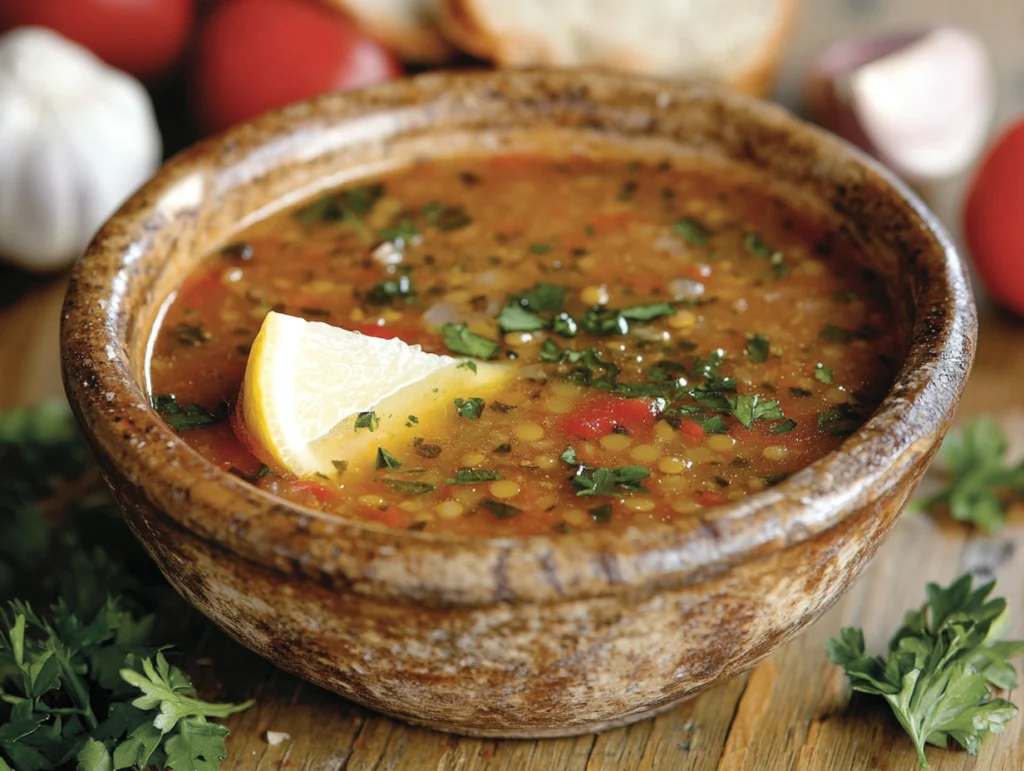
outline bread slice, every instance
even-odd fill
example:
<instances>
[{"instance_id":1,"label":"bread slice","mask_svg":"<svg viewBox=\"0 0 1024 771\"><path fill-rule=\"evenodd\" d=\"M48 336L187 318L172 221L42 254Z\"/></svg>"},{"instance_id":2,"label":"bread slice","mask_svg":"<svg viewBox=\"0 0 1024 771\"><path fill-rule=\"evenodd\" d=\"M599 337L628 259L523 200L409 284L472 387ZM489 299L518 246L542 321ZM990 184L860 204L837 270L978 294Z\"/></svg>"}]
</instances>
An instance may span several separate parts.
<instances>
[{"instance_id":1,"label":"bread slice","mask_svg":"<svg viewBox=\"0 0 1024 771\"><path fill-rule=\"evenodd\" d=\"M440 0L442 29L456 45L477 56L505 66L549 65L554 66L593 66L661 76L722 82L753 95L763 95L770 89L786 42L793 28L799 0L558 0Z\"/></svg>"},{"instance_id":2,"label":"bread slice","mask_svg":"<svg viewBox=\"0 0 1024 771\"><path fill-rule=\"evenodd\" d=\"M439 30L439 0L325 0L327 4L339 9L375 38L391 49L403 61L419 64L438 64L448 60L454 55L454 50Z\"/></svg>"}]
</instances>

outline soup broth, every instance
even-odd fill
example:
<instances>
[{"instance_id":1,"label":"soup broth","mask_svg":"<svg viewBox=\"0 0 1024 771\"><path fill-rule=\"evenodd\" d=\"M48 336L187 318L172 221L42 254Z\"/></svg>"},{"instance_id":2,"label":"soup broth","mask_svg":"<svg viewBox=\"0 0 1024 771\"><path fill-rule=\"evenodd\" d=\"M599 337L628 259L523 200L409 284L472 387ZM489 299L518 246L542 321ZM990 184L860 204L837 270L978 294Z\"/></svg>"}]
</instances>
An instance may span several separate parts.
<instances>
[{"instance_id":1,"label":"soup broth","mask_svg":"<svg viewBox=\"0 0 1024 771\"><path fill-rule=\"evenodd\" d=\"M860 264L850 244L816 220L717 167L578 158L554 159L522 155L426 163L374 180L362 181L291 211L272 216L201 262L172 298L155 337L148 375L155 405L190 445L215 464L280 497L345 518L377 522L393 528L478 537L579 531L688 517L770 486L833 450L874 411L893 380L902 346L883 285ZM299 479L266 465L236 435L231 415L254 338L271 309L379 337L394 337L432 352L510 363L517 375L498 398L481 399L469 392L453 402L442 420L418 423L409 441L383 448L394 461L365 472Z\"/></svg>"}]
</instances>

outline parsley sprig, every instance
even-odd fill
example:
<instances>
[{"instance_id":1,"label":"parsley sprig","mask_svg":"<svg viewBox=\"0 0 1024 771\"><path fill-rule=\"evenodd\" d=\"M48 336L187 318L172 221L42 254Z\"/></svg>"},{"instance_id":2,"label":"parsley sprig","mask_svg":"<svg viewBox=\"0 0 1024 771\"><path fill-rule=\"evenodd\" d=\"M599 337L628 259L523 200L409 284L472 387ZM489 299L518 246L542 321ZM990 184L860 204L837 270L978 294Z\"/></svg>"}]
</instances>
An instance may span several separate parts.
<instances>
[{"instance_id":1,"label":"parsley sprig","mask_svg":"<svg viewBox=\"0 0 1024 771\"><path fill-rule=\"evenodd\" d=\"M951 739L973 756L989 735L1003 731L1004 724L1018 713L1017 707L1004 699L993 697L992 687L1010 690L1018 685L1017 671L1008 661L1024 652L1024 641L997 641L998 634L1007 617L1007 604L1003 598L988 599L995 582L973 589L971 575L963 575L946 588L930 583L927 587L927 601L917 610L908 611L903 624L890 641L887 656L871 656L866 653L863 632L858 628L844 628L839 637L826 643L830 660L844 669L854 690L883 697L913 741L921 768L929 767L924 750L926 743L945 748Z\"/></svg>"},{"instance_id":2,"label":"parsley sprig","mask_svg":"<svg viewBox=\"0 0 1024 771\"><path fill-rule=\"evenodd\" d=\"M147 611L176 602L121 522L107 493L97 490L94 466L65 405L50 404L0 414L0 506L6 513L0 521L0 597L7 609L0 609L0 771L45 771L75 767L89 771L154 767L183 771L214 771L226 755L226 728L209 721L251 706L208 703L199 699L185 674L167 661L154 639L160 617ZM48 508L60 508L62 528L55 531L46 514ZM17 593L32 600L14 599Z\"/></svg>"},{"instance_id":3,"label":"parsley sprig","mask_svg":"<svg viewBox=\"0 0 1024 771\"><path fill-rule=\"evenodd\" d=\"M1002 429L990 418L980 417L968 424L961 433L950 433L943 443L940 455L946 466L947 488L914 504L919 508L932 512L946 508L954 519L972 524L986 532L994 532L1001 529L1005 521L1008 495L1024 495L1024 461L1012 466L1006 463L1007 441Z\"/></svg>"}]
</instances>

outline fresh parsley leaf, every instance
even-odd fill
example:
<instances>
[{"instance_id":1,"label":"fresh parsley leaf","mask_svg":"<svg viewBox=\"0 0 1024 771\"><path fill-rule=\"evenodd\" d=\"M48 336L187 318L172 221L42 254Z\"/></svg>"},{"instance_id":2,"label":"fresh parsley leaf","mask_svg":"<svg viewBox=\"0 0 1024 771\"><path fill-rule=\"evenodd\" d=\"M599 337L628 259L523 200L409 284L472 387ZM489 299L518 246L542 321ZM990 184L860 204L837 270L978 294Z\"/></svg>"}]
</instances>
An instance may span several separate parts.
<instances>
[{"instance_id":1,"label":"fresh parsley leaf","mask_svg":"<svg viewBox=\"0 0 1024 771\"><path fill-rule=\"evenodd\" d=\"M714 434L722 434L727 433L728 428L722 417L717 415L697 420L705 434L713 435Z\"/></svg>"},{"instance_id":2,"label":"fresh parsley leaf","mask_svg":"<svg viewBox=\"0 0 1024 771\"><path fill-rule=\"evenodd\" d=\"M479 397L469 397L468 399L456 398L453 401L457 415L461 418L468 420L476 420L480 418L485 406L485 400Z\"/></svg>"},{"instance_id":3,"label":"fresh parsley leaf","mask_svg":"<svg viewBox=\"0 0 1024 771\"><path fill-rule=\"evenodd\" d=\"M472 218L463 206L447 206L436 203L426 204L423 211L426 221L443 232L449 232L461 229L472 223Z\"/></svg>"},{"instance_id":4,"label":"fresh parsley leaf","mask_svg":"<svg viewBox=\"0 0 1024 771\"><path fill-rule=\"evenodd\" d=\"M354 430L365 428L373 432L379 427L380 420L375 411L371 410L370 411L362 412L358 414L354 424Z\"/></svg>"},{"instance_id":5,"label":"fresh parsley leaf","mask_svg":"<svg viewBox=\"0 0 1024 771\"><path fill-rule=\"evenodd\" d=\"M471 360L464 360L457 365L457 369L467 369L473 372L474 374L478 372L478 367L476 362Z\"/></svg>"},{"instance_id":6,"label":"fresh parsley leaf","mask_svg":"<svg viewBox=\"0 0 1024 771\"><path fill-rule=\"evenodd\" d=\"M647 321L662 317L671 315L675 312L675 308L670 303L662 301L654 303L638 305L624 308L618 311L619 315L626 319L636 321Z\"/></svg>"},{"instance_id":7,"label":"fresh parsley leaf","mask_svg":"<svg viewBox=\"0 0 1024 771\"><path fill-rule=\"evenodd\" d=\"M344 474L347 470L349 465L347 460L332 460L331 462L333 466L339 475Z\"/></svg>"},{"instance_id":8,"label":"fresh parsley leaf","mask_svg":"<svg viewBox=\"0 0 1024 771\"><path fill-rule=\"evenodd\" d=\"M861 415L847 403L836 408L819 412L817 420L818 428L823 431L841 436L848 436L858 429L863 422Z\"/></svg>"},{"instance_id":9,"label":"fresh parsley leaf","mask_svg":"<svg viewBox=\"0 0 1024 771\"><path fill-rule=\"evenodd\" d=\"M619 491L634 492L648 492L639 482L650 476L650 471L640 466L628 466L617 468L592 468L580 465L572 479L572 483L577 492L577 496L592 495L611 496L619 494Z\"/></svg>"},{"instance_id":10,"label":"fresh parsley leaf","mask_svg":"<svg viewBox=\"0 0 1024 771\"><path fill-rule=\"evenodd\" d=\"M833 384L833 369L820 363L815 365L814 378L817 380L825 384Z\"/></svg>"},{"instance_id":11,"label":"fresh parsley leaf","mask_svg":"<svg viewBox=\"0 0 1024 771\"><path fill-rule=\"evenodd\" d=\"M756 395L730 395L725 397L733 414L745 428L749 429L754 422L760 420L783 420L785 417L778 402L774 400L768 400Z\"/></svg>"},{"instance_id":12,"label":"fresh parsley leaf","mask_svg":"<svg viewBox=\"0 0 1024 771\"><path fill-rule=\"evenodd\" d=\"M179 405L174 395L153 395L152 402L154 408L171 428L178 432L215 424L227 419L227 413L226 409L215 414L207 411L195 403L190 403L184 406Z\"/></svg>"},{"instance_id":13,"label":"fresh parsley leaf","mask_svg":"<svg viewBox=\"0 0 1024 771\"><path fill-rule=\"evenodd\" d=\"M995 582L973 589L971 575L964 575L945 588L930 583L927 587L927 601L917 610L908 611L903 624L890 641L886 656L868 656L862 631L857 628L844 628L837 639L830 640L826 647L830 661L843 668L854 690L883 697L914 744L920 767L928 768L925 744L947 748L950 738L973 756L991 734L1001 732L1007 722L1017 714L1017 707L1006 700L994 698L990 685L1000 688L1016 688L1018 674L1008 660L1024 652L1024 641L999 641L995 640L1008 612L1005 599L987 599Z\"/></svg>"},{"instance_id":14,"label":"fresh parsley leaf","mask_svg":"<svg viewBox=\"0 0 1024 771\"><path fill-rule=\"evenodd\" d=\"M541 242L530 243L529 248L530 252L537 255L543 255L551 251L551 247L548 243Z\"/></svg>"},{"instance_id":15,"label":"fresh parsley leaf","mask_svg":"<svg viewBox=\"0 0 1024 771\"><path fill-rule=\"evenodd\" d=\"M537 314L516 303L511 303L502 309L497 318L499 326L503 332L532 331L543 329L548 323Z\"/></svg>"},{"instance_id":16,"label":"fresh parsley leaf","mask_svg":"<svg viewBox=\"0 0 1024 771\"><path fill-rule=\"evenodd\" d=\"M830 323L826 323L819 332L819 339L831 343L835 343L844 344L850 342L853 336L852 332L837 325Z\"/></svg>"},{"instance_id":17,"label":"fresh parsley leaf","mask_svg":"<svg viewBox=\"0 0 1024 771\"><path fill-rule=\"evenodd\" d=\"M560 459L564 462L574 466L579 464L578 456L574 448L570 446L560 454Z\"/></svg>"},{"instance_id":18,"label":"fresh parsley leaf","mask_svg":"<svg viewBox=\"0 0 1024 771\"><path fill-rule=\"evenodd\" d=\"M403 493L413 495L423 494L435 490L435 485L427 482L393 479L388 478L380 480Z\"/></svg>"},{"instance_id":19,"label":"fresh parsley leaf","mask_svg":"<svg viewBox=\"0 0 1024 771\"><path fill-rule=\"evenodd\" d=\"M541 281L530 289L513 296L512 301L526 309L539 313L553 313L561 311L564 306L566 291L564 287Z\"/></svg>"},{"instance_id":20,"label":"fresh parsley leaf","mask_svg":"<svg viewBox=\"0 0 1024 771\"><path fill-rule=\"evenodd\" d=\"M491 481L501 480L505 478L498 471L490 469L476 469L464 467L459 467L456 472L455 477L449 478L445 480L445 484L450 485L468 485Z\"/></svg>"},{"instance_id":21,"label":"fresh parsley leaf","mask_svg":"<svg viewBox=\"0 0 1024 771\"><path fill-rule=\"evenodd\" d=\"M780 278L788 273L789 268L784 261L784 254L768 245L760 235L756 233L747 233L744 238L744 244L748 251L755 256L759 258L768 260L775 278Z\"/></svg>"},{"instance_id":22,"label":"fresh parsley leaf","mask_svg":"<svg viewBox=\"0 0 1024 771\"><path fill-rule=\"evenodd\" d=\"M1006 515L1006 497L1024 494L1024 461L1012 466L1005 461L1008 444L1002 429L990 417L980 417L971 422L960 432L951 432L942 444L940 455L946 466L945 473L948 483L946 488L915 505L932 513L942 507L948 508L950 515L959 521L969 522L985 532L995 532L1002 528Z\"/></svg>"},{"instance_id":23,"label":"fresh parsley leaf","mask_svg":"<svg viewBox=\"0 0 1024 771\"><path fill-rule=\"evenodd\" d=\"M382 241L391 242L399 247L413 243L422 238L419 228L412 222L408 220L402 220L391 227L378 231L378 238Z\"/></svg>"},{"instance_id":24,"label":"fresh parsley leaf","mask_svg":"<svg viewBox=\"0 0 1024 771\"><path fill-rule=\"evenodd\" d=\"M551 338L546 338L540 348L540 354L541 361L548 363L558 362L562 356L562 351L558 344Z\"/></svg>"},{"instance_id":25,"label":"fresh parsley leaf","mask_svg":"<svg viewBox=\"0 0 1024 771\"><path fill-rule=\"evenodd\" d=\"M336 222L363 227L362 218L371 211L384 194L384 185L377 183L328 194L293 212L293 218L301 224L308 226L318 222Z\"/></svg>"},{"instance_id":26,"label":"fresh parsley leaf","mask_svg":"<svg viewBox=\"0 0 1024 771\"><path fill-rule=\"evenodd\" d=\"M760 363L767 361L770 351L770 343L768 339L759 333L747 334L747 345L745 349L746 356L753 362Z\"/></svg>"},{"instance_id":27,"label":"fresh parsley leaf","mask_svg":"<svg viewBox=\"0 0 1024 771\"><path fill-rule=\"evenodd\" d=\"M648 321L674 314L675 308L667 302L648 303L615 310L601 307L592 307L586 311L580 321L580 326L590 333L603 335L620 334L627 334L629 330L629 321Z\"/></svg>"},{"instance_id":28,"label":"fresh parsley leaf","mask_svg":"<svg viewBox=\"0 0 1024 771\"><path fill-rule=\"evenodd\" d=\"M522 513L522 510L510 504L491 499L486 498L481 500L479 506L492 514L499 519L507 519L515 517Z\"/></svg>"},{"instance_id":29,"label":"fresh parsley leaf","mask_svg":"<svg viewBox=\"0 0 1024 771\"><path fill-rule=\"evenodd\" d=\"M381 446L378 446L375 465L376 469L386 469L390 470L400 468L403 464L401 461Z\"/></svg>"},{"instance_id":30,"label":"fresh parsley leaf","mask_svg":"<svg viewBox=\"0 0 1024 771\"><path fill-rule=\"evenodd\" d=\"M773 426L769 429L769 433L774 434L783 434L788 433L799 425L793 419L786 419L783 423Z\"/></svg>"},{"instance_id":31,"label":"fresh parsley leaf","mask_svg":"<svg viewBox=\"0 0 1024 771\"><path fill-rule=\"evenodd\" d=\"M611 521L612 515L612 504L606 503L588 509L588 513L589 513L593 522L600 524L606 524Z\"/></svg>"},{"instance_id":32,"label":"fresh parsley leaf","mask_svg":"<svg viewBox=\"0 0 1024 771\"><path fill-rule=\"evenodd\" d=\"M496 354L500 347L498 343L494 341L470 331L465 324L447 323L442 326L443 337L445 346L452 352L461 355L484 359L490 359Z\"/></svg>"},{"instance_id":33,"label":"fresh parsley leaf","mask_svg":"<svg viewBox=\"0 0 1024 771\"><path fill-rule=\"evenodd\" d=\"M416 296L411 279L408 275L404 274L396 277L380 281L370 289L366 296L367 301L376 305L390 305L397 299L407 300Z\"/></svg>"},{"instance_id":34,"label":"fresh parsley leaf","mask_svg":"<svg viewBox=\"0 0 1024 771\"><path fill-rule=\"evenodd\" d=\"M199 347L209 342L213 339L213 335L205 327L202 323L195 324L183 323L177 325L174 329L174 334L176 339L183 344L193 347Z\"/></svg>"},{"instance_id":35,"label":"fresh parsley leaf","mask_svg":"<svg viewBox=\"0 0 1024 771\"><path fill-rule=\"evenodd\" d=\"M562 337L567 338L575 337L579 331L579 326L576 320L572 316L565 312L561 312L554 317L551 322L552 331Z\"/></svg>"},{"instance_id":36,"label":"fresh parsley leaf","mask_svg":"<svg viewBox=\"0 0 1024 771\"><path fill-rule=\"evenodd\" d=\"M709 234L708 230L698 221L692 218L684 218L676 221L673 227L676 233L679 235L691 245L697 247L703 247L707 245Z\"/></svg>"}]
</instances>

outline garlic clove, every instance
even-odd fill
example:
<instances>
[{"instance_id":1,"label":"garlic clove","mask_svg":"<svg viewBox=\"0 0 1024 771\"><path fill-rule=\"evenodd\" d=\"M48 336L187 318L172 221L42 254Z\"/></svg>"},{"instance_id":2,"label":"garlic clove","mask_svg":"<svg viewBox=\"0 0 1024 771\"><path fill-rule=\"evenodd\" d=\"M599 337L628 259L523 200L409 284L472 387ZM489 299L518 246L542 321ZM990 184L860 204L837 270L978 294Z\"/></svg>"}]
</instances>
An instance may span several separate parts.
<instances>
[{"instance_id":1,"label":"garlic clove","mask_svg":"<svg viewBox=\"0 0 1024 771\"><path fill-rule=\"evenodd\" d=\"M813 65L806 84L807 101L822 124L872 153L903 176L920 181L944 178L963 170L977 155L985 140L995 106L992 66L984 45L970 33L953 27L940 27L926 32L844 42L826 51Z\"/></svg>"}]
</instances>

